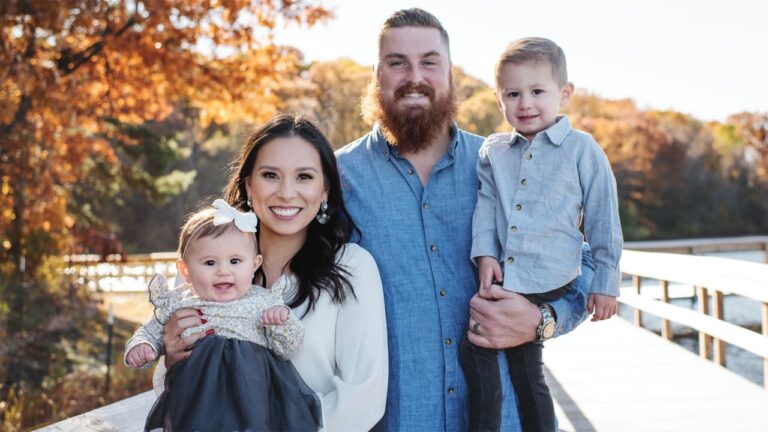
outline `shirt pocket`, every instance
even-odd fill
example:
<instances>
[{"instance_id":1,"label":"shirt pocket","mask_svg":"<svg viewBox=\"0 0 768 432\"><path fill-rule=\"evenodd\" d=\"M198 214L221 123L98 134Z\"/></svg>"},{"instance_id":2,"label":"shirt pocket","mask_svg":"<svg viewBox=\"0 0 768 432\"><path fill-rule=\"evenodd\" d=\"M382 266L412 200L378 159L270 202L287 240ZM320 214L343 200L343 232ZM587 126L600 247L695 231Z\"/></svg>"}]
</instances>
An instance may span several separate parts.
<instances>
[{"instance_id":1,"label":"shirt pocket","mask_svg":"<svg viewBox=\"0 0 768 432\"><path fill-rule=\"evenodd\" d=\"M558 170L544 189L544 196L549 211L550 221L555 229L568 231L573 230L578 230L581 220L583 194L580 184L577 180L578 177L571 174L564 170Z\"/></svg>"}]
</instances>

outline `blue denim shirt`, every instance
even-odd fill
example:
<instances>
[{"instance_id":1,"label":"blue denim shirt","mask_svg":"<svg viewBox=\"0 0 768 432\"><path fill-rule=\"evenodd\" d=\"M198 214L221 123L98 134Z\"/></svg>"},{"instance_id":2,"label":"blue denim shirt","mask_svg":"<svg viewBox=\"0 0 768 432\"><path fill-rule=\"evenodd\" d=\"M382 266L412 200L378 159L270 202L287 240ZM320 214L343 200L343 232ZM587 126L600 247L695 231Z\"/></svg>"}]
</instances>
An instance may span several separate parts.
<instances>
[{"instance_id":1,"label":"blue denim shirt","mask_svg":"<svg viewBox=\"0 0 768 432\"><path fill-rule=\"evenodd\" d=\"M458 358L458 344L467 330L470 298L477 292L476 270L470 259L471 225L478 189L476 166L482 138L455 128L448 153L435 165L424 187L413 166L386 142L377 126L370 133L337 152L345 202L362 234L356 241L373 255L379 267L383 283L387 318L389 353L389 383L386 412L376 429L390 431L466 431L466 386ZM552 304L557 316L557 335L570 331L586 317L586 294L592 271L586 267L582 276L566 297ZM502 373L504 398L503 430L520 430L516 404L507 373ZM499 356L503 372L507 370L504 356Z\"/></svg>"},{"instance_id":2,"label":"blue denim shirt","mask_svg":"<svg viewBox=\"0 0 768 432\"><path fill-rule=\"evenodd\" d=\"M525 294L548 292L565 285L580 274L581 248L584 238L579 228L583 220L585 233L590 245L596 268L590 292L618 297L620 276L619 263L623 245L623 239L619 217L616 183L610 164L603 150L590 135L572 128L567 117L561 115L554 125L535 135L531 143L519 133L499 133L488 137L481 147L477 169L480 186L473 222L472 258L491 255L502 263L504 276L503 288Z\"/></svg>"}]
</instances>

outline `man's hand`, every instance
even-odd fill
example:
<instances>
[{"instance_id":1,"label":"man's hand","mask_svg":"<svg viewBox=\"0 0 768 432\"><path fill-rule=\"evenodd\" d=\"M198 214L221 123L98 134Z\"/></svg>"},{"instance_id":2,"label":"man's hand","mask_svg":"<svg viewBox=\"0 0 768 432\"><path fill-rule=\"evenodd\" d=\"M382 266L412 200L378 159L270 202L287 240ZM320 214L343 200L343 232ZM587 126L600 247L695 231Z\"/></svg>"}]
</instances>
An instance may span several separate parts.
<instances>
[{"instance_id":1,"label":"man's hand","mask_svg":"<svg viewBox=\"0 0 768 432\"><path fill-rule=\"evenodd\" d=\"M470 307L469 340L474 344L481 347L500 349L513 347L536 340L536 330L542 318L541 312L535 305L519 294L507 291L496 285L492 285L488 291L490 298L484 298L477 294L470 300Z\"/></svg>"},{"instance_id":2,"label":"man's hand","mask_svg":"<svg viewBox=\"0 0 768 432\"><path fill-rule=\"evenodd\" d=\"M289 316L290 310L287 306L282 305L278 305L270 308L263 312L261 319L261 323L265 325L279 325L285 323Z\"/></svg>"},{"instance_id":3,"label":"man's hand","mask_svg":"<svg viewBox=\"0 0 768 432\"><path fill-rule=\"evenodd\" d=\"M479 292L481 297L487 299L491 299L491 293L490 292L493 281L503 281L503 276L499 262L494 257L486 256L482 256L477 258L479 280Z\"/></svg>"},{"instance_id":4,"label":"man's hand","mask_svg":"<svg viewBox=\"0 0 768 432\"><path fill-rule=\"evenodd\" d=\"M590 293L588 297L587 310L588 314L592 314L592 322L608 319L617 313L618 307L618 303L616 297L592 293Z\"/></svg>"},{"instance_id":5,"label":"man's hand","mask_svg":"<svg viewBox=\"0 0 768 432\"><path fill-rule=\"evenodd\" d=\"M201 325L205 323L201 310L195 309L180 309L172 314L168 322L164 325L163 338L163 342L165 349L165 364L168 369L177 361L188 358L191 354L190 346L207 334L200 332L196 333L181 339L182 332L188 328Z\"/></svg>"},{"instance_id":6,"label":"man's hand","mask_svg":"<svg viewBox=\"0 0 768 432\"><path fill-rule=\"evenodd\" d=\"M134 367L139 367L144 365L155 360L157 355L154 349L149 345L149 344L143 343L132 348L128 353L126 357L126 361L129 366Z\"/></svg>"}]
</instances>

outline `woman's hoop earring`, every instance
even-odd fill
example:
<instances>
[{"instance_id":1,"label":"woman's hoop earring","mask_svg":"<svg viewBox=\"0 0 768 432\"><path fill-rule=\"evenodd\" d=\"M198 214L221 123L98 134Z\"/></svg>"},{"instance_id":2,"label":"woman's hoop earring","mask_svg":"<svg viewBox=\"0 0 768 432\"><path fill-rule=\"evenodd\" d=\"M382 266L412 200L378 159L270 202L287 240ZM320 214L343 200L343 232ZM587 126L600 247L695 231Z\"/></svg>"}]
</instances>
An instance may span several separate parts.
<instances>
[{"instance_id":1,"label":"woman's hoop earring","mask_svg":"<svg viewBox=\"0 0 768 432\"><path fill-rule=\"evenodd\" d=\"M247 200L247 204L248 210L252 209L252 200L250 196L249 196Z\"/></svg>"},{"instance_id":2,"label":"woman's hoop earring","mask_svg":"<svg viewBox=\"0 0 768 432\"><path fill-rule=\"evenodd\" d=\"M328 202L326 201L322 201L320 206L320 210L316 217L317 221L321 224L325 224L330 220L330 216L326 212L328 208Z\"/></svg>"}]
</instances>

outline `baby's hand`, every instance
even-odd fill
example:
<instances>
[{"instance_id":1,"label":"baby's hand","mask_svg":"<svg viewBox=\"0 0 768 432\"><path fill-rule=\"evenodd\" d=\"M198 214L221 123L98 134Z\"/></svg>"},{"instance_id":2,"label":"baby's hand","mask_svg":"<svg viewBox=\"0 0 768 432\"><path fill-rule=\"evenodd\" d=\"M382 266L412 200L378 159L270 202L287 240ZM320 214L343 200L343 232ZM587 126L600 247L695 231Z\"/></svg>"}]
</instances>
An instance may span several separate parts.
<instances>
[{"instance_id":1,"label":"baby's hand","mask_svg":"<svg viewBox=\"0 0 768 432\"><path fill-rule=\"evenodd\" d=\"M479 281L479 293L482 298L491 299L490 289L493 282L503 280L500 264L494 257L486 256L477 257Z\"/></svg>"},{"instance_id":2,"label":"baby's hand","mask_svg":"<svg viewBox=\"0 0 768 432\"><path fill-rule=\"evenodd\" d=\"M618 303L616 297L592 293L589 293L587 308L588 314L593 314L591 321L598 321L608 319L617 313L618 307Z\"/></svg>"},{"instance_id":3,"label":"baby's hand","mask_svg":"<svg viewBox=\"0 0 768 432\"><path fill-rule=\"evenodd\" d=\"M155 360L156 354L153 348L149 344L142 343L132 348L128 353L126 357L127 364L132 367L139 367L144 365Z\"/></svg>"},{"instance_id":4,"label":"baby's hand","mask_svg":"<svg viewBox=\"0 0 768 432\"><path fill-rule=\"evenodd\" d=\"M263 312L261 319L261 323L265 325L278 325L282 324L287 320L289 316L290 310L287 306L283 305L278 305L270 308Z\"/></svg>"}]
</instances>

